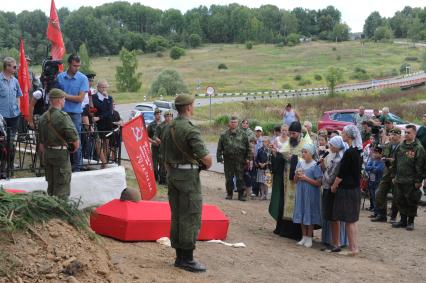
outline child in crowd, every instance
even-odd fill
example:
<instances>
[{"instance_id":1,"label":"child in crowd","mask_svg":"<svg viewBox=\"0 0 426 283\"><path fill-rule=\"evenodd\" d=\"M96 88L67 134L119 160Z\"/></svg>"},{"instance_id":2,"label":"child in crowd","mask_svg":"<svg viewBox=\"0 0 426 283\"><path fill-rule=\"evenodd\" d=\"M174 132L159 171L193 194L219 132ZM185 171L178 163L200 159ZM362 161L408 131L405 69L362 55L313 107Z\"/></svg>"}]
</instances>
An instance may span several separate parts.
<instances>
[{"instance_id":1,"label":"child in crowd","mask_svg":"<svg viewBox=\"0 0 426 283\"><path fill-rule=\"evenodd\" d=\"M368 162L365 168L368 176L368 188L370 200L370 206L368 210L374 213L369 218L374 218L377 216L375 196L376 192L383 174L385 165L382 159L382 147L377 146L373 149L372 158Z\"/></svg>"},{"instance_id":2,"label":"child in crowd","mask_svg":"<svg viewBox=\"0 0 426 283\"><path fill-rule=\"evenodd\" d=\"M328 143L327 136L323 135L318 135L318 140L317 155L319 158L323 156L328 150Z\"/></svg>"},{"instance_id":3,"label":"child in crowd","mask_svg":"<svg viewBox=\"0 0 426 283\"><path fill-rule=\"evenodd\" d=\"M312 144L305 144L302 150L302 160L297 164L295 177L296 187L295 206L293 216L293 223L301 223L302 232L303 236L302 240L297 243L299 245L303 245L309 249L312 245L312 238L314 225L319 225L320 227L322 222L321 217L321 194L320 190L322 177L322 172L316 161L313 158L316 152L316 147Z\"/></svg>"},{"instance_id":4,"label":"child in crowd","mask_svg":"<svg viewBox=\"0 0 426 283\"><path fill-rule=\"evenodd\" d=\"M264 137L263 140L263 146L259 149L257 153L255 162L257 170L257 180L256 180L259 185L260 193L260 199L265 200L267 199L268 191L267 179L266 170L268 169L270 153L269 145L270 147L270 142L268 137Z\"/></svg>"}]
</instances>

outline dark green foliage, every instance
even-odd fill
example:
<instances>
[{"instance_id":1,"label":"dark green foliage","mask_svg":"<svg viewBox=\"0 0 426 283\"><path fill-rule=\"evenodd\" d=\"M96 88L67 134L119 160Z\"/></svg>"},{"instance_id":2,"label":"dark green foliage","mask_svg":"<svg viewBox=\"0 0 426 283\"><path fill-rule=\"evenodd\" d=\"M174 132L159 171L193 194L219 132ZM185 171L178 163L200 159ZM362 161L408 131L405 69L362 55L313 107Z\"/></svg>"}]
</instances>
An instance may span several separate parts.
<instances>
[{"instance_id":1,"label":"dark green foliage","mask_svg":"<svg viewBox=\"0 0 426 283\"><path fill-rule=\"evenodd\" d=\"M182 56L185 55L185 50L182 48L175 46L170 50L170 58L174 59L172 60L176 60L178 59Z\"/></svg>"},{"instance_id":2,"label":"dark green foliage","mask_svg":"<svg viewBox=\"0 0 426 283\"><path fill-rule=\"evenodd\" d=\"M223 126L228 125L230 120L230 116L228 115L223 115L218 117L214 120L214 124L218 126Z\"/></svg>"},{"instance_id":3,"label":"dark green foliage","mask_svg":"<svg viewBox=\"0 0 426 283\"><path fill-rule=\"evenodd\" d=\"M195 48L199 47L200 45L201 47L202 40L200 35L196 34L191 34L188 39L188 43L190 47Z\"/></svg>"},{"instance_id":4,"label":"dark green foliage","mask_svg":"<svg viewBox=\"0 0 426 283\"><path fill-rule=\"evenodd\" d=\"M303 79L299 81L298 85L301 86L305 86L311 84L311 81L309 80Z\"/></svg>"},{"instance_id":5,"label":"dark green foliage","mask_svg":"<svg viewBox=\"0 0 426 283\"><path fill-rule=\"evenodd\" d=\"M169 47L169 43L168 40L161 36L151 36L148 40L147 42L146 49L149 52L154 52L163 51Z\"/></svg>"},{"instance_id":6,"label":"dark green foliage","mask_svg":"<svg viewBox=\"0 0 426 283\"><path fill-rule=\"evenodd\" d=\"M337 61L340 61L341 60L341 56L339 55L337 55L336 58Z\"/></svg>"},{"instance_id":7,"label":"dark green foliage","mask_svg":"<svg viewBox=\"0 0 426 283\"><path fill-rule=\"evenodd\" d=\"M300 35L295 33L292 33L287 36L287 41L289 46L293 46L296 45L300 43Z\"/></svg>"},{"instance_id":8,"label":"dark green foliage","mask_svg":"<svg viewBox=\"0 0 426 283\"><path fill-rule=\"evenodd\" d=\"M407 74L407 72L411 69L411 65L407 63L403 63L400 67L400 74Z\"/></svg>"},{"instance_id":9,"label":"dark green foliage","mask_svg":"<svg viewBox=\"0 0 426 283\"><path fill-rule=\"evenodd\" d=\"M149 91L149 96L161 96L159 95L175 96L176 94L189 92L186 86L178 72L174 70L163 70L153 82Z\"/></svg>"},{"instance_id":10,"label":"dark green foliage","mask_svg":"<svg viewBox=\"0 0 426 283\"><path fill-rule=\"evenodd\" d=\"M54 197L48 196L43 193L10 194L1 189L0 189L0 231L12 232L18 230L28 230L35 224L45 222L53 218L57 218L67 222L78 229L89 231L88 227L86 214L78 209L78 203L65 201Z\"/></svg>"},{"instance_id":11,"label":"dark green foliage","mask_svg":"<svg viewBox=\"0 0 426 283\"><path fill-rule=\"evenodd\" d=\"M158 52L157 51L156 56L160 58L164 56L165 55L161 52Z\"/></svg>"},{"instance_id":12,"label":"dark green foliage","mask_svg":"<svg viewBox=\"0 0 426 283\"><path fill-rule=\"evenodd\" d=\"M370 75L368 74L366 70L359 67L356 67L354 71L354 73L351 77L351 79L362 80L366 80L370 79Z\"/></svg>"},{"instance_id":13,"label":"dark green foliage","mask_svg":"<svg viewBox=\"0 0 426 283\"><path fill-rule=\"evenodd\" d=\"M411 57L407 57L406 56L405 61L411 61L415 62L419 61L418 58L419 57L413 57L409 56Z\"/></svg>"},{"instance_id":14,"label":"dark green foliage","mask_svg":"<svg viewBox=\"0 0 426 283\"><path fill-rule=\"evenodd\" d=\"M322 76L318 74L315 74L314 78L316 79L314 80L321 81L322 80Z\"/></svg>"},{"instance_id":15,"label":"dark green foliage","mask_svg":"<svg viewBox=\"0 0 426 283\"><path fill-rule=\"evenodd\" d=\"M123 66L116 66L116 74L117 90L123 92L135 92L139 90L142 86L142 82L140 81L141 73L136 73L138 64L136 56L134 51L129 51L123 48L120 52L119 56Z\"/></svg>"},{"instance_id":16,"label":"dark green foliage","mask_svg":"<svg viewBox=\"0 0 426 283\"><path fill-rule=\"evenodd\" d=\"M333 47L332 50L335 51L338 49L335 47Z\"/></svg>"},{"instance_id":17,"label":"dark green foliage","mask_svg":"<svg viewBox=\"0 0 426 283\"><path fill-rule=\"evenodd\" d=\"M335 89L337 85L337 84L341 82L343 78L343 72L341 69L332 67L330 68L329 68L327 73L326 78L329 89L329 96L331 97L335 96Z\"/></svg>"},{"instance_id":18,"label":"dark green foliage","mask_svg":"<svg viewBox=\"0 0 426 283\"><path fill-rule=\"evenodd\" d=\"M90 65L91 66L90 58L85 44L82 44L79 49L79 55L81 60L81 64L80 71L84 73L85 74L94 73L92 69L91 71Z\"/></svg>"},{"instance_id":19,"label":"dark green foliage","mask_svg":"<svg viewBox=\"0 0 426 283\"><path fill-rule=\"evenodd\" d=\"M282 89L292 89L292 86L289 84L287 83L282 85Z\"/></svg>"},{"instance_id":20,"label":"dark green foliage","mask_svg":"<svg viewBox=\"0 0 426 283\"><path fill-rule=\"evenodd\" d=\"M302 80L302 75L298 74L294 76L294 80L298 81Z\"/></svg>"},{"instance_id":21,"label":"dark green foliage","mask_svg":"<svg viewBox=\"0 0 426 283\"><path fill-rule=\"evenodd\" d=\"M218 69L220 70L224 69L228 69L229 68L225 65L227 64L222 63L218 65Z\"/></svg>"},{"instance_id":22,"label":"dark green foliage","mask_svg":"<svg viewBox=\"0 0 426 283\"><path fill-rule=\"evenodd\" d=\"M251 50L253 47L253 43L250 41L246 42L245 45L246 49Z\"/></svg>"}]
</instances>

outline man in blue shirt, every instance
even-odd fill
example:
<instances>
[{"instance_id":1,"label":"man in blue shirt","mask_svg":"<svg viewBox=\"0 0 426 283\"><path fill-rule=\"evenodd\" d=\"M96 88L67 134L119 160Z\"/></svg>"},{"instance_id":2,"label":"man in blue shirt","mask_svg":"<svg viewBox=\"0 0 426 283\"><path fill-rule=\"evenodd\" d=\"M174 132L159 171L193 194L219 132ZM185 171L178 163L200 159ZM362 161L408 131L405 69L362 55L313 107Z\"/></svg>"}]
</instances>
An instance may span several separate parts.
<instances>
[{"instance_id":1,"label":"man in blue shirt","mask_svg":"<svg viewBox=\"0 0 426 283\"><path fill-rule=\"evenodd\" d=\"M5 120L8 128L10 128L10 132L11 142L14 140L18 125L18 121L20 114L19 104L18 99L22 96L22 92L19 85L18 80L14 76L17 67L15 59L10 57L6 57L3 61L3 72L0 73L0 113Z\"/></svg>"},{"instance_id":2,"label":"man in blue shirt","mask_svg":"<svg viewBox=\"0 0 426 283\"><path fill-rule=\"evenodd\" d=\"M81 105L86 93L89 91L89 83L87 77L82 73L78 71L81 65L79 56L72 54L68 58L68 70L59 74L57 77L57 87L66 93L64 108L62 110L68 113L72 120L78 132L81 133L81 117L82 109ZM81 161L81 148L71 155L72 171L76 172L80 171Z\"/></svg>"}]
</instances>

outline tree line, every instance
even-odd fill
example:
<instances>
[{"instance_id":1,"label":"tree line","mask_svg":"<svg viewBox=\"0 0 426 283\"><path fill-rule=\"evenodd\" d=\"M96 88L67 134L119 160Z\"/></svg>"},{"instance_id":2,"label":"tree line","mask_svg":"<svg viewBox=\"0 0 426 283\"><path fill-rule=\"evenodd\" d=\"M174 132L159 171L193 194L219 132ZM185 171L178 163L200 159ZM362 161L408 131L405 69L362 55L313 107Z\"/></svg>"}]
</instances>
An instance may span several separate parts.
<instances>
[{"instance_id":1,"label":"tree line","mask_svg":"<svg viewBox=\"0 0 426 283\"><path fill-rule=\"evenodd\" d=\"M379 12L376 11L371 13L366 20L364 25L363 32L366 39L373 39L377 41L388 41L394 38L406 38L414 42L422 40L426 41L426 7L420 8L414 8L407 6L402 10L396 12L393 17L387 18L381 16Z\"/></svg>"},{"instance_id":2,"label":"tree line","mask_svg":"<svg viewBox=\"0 0 426 283\"><path fill-rule=\"evenodd\" d=\"M82 7L74 11L63 8L58 10L61 27L67 52L77 52L82 44L86 45L90 55L116 55L123 47L129 50L140 50L144 52L160 52L173 46L184 47L196 47L202 43L242 43L250 41L257 43L273 43L285 45L292 45L297 44L302 36L327 40L340 41L347 40L349 35L349 27L341 21L341 12L332 6L317 10L298 8L291 10L284 10L272 5L265 5L258 8L249 8L239 4L202 6L190 10L184 13L175 9L169 9L164 11L145 6L138 3L131 4L127 2L114 2L95 7ZM3 53L8 52L13 54L18 45L20 35L25 39L26 51L36 62L40 62L45 57L48 44L45 36L48 18L40 9L33 11L24 11L18 14L11 12L0 12L0 48Z\"/></svg>"}]
</instances>

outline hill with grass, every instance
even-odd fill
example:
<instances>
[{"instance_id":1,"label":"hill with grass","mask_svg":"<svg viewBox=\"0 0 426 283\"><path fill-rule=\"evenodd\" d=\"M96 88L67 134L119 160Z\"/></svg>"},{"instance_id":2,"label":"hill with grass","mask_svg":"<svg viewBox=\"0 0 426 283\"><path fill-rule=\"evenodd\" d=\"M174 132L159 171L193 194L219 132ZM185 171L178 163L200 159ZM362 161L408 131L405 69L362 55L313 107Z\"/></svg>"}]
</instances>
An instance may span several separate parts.
<instances>
[{"instance_id":1,"label":"hill with grass","mask_svg":"<svg viewBox=\"0 0 426 283\"><path fill-rule=\"evenodd\" d=\"M160 72L166 69L174 69L179 72L191 93L203 93L207 86L214 86L217 92L242 92L305 88L326 86L325 78L328 68L333 67L340 68L343 72L343 82L355 82L399 75L402 64L408 64L411 72L420 70L426 48L422 47L413 48L408 45L381 43L353 41L333 43L319 41L306 43L292 47L281 47L274 45L255 45L250 50L241 44L209 44L196 49L187 50L186 55L177 60L172 60L166 53L162 56L158 54L146 54L138 55L138 72L142 73L142 89L135 93L118 93L115 86L115 78L116 66L122 64L117 56L92 58L92 69L97 73L97 79L107 79L112 86L111 91L118 103L124 103L141 101L147 94L152 82ZM403 66L403 73L408 70Z\"/></svg>"}]
</instances>

